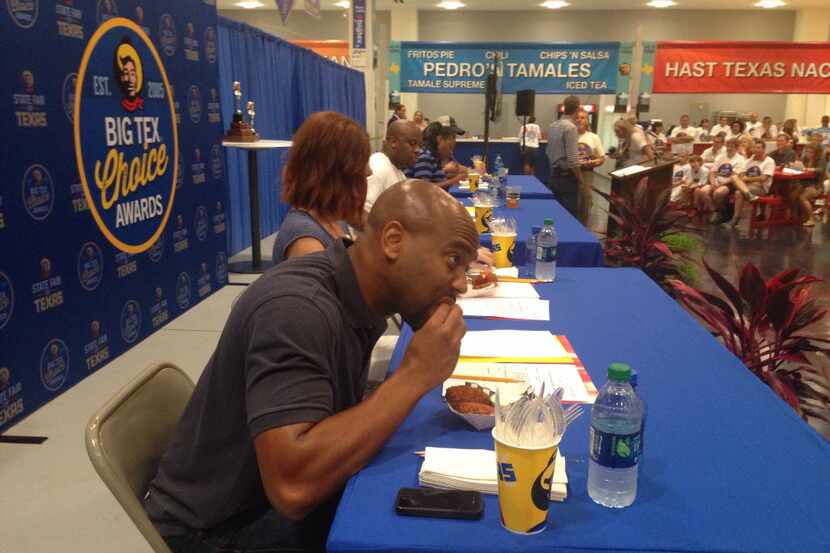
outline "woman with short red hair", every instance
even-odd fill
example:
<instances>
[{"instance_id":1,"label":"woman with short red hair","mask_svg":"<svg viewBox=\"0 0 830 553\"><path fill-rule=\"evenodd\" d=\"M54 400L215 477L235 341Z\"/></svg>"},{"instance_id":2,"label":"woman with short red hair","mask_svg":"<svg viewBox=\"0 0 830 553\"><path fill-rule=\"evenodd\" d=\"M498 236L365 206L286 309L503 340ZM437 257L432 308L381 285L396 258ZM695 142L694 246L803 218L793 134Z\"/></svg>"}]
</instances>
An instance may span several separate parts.
<instances>
[{"instance_id":1,"label":"woman with short red hair","mask_svg":"<svg viewBox=\"0 0 830 553\"><path fill-rule=\"evenodd\" d=\"M276 265L288 258L324 250L338 238L349 237L348 225L360 227L367 189L368 163L370 148L368 134L357 122L337 112L317 112L308 117L295 134L283 174L282 200L292 207L280 228L273 250L273 260Z\"/></svg>"}]
</instances>

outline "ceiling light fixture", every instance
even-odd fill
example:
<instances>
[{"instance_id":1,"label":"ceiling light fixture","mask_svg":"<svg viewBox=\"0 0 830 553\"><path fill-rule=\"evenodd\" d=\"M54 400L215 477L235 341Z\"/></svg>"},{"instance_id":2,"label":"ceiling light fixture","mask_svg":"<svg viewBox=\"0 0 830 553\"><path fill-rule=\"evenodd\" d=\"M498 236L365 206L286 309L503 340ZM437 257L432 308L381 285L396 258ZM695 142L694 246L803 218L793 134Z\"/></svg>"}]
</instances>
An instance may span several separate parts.
<instances>
[{"instance_id":1,"label":"ceiling light fixture","mask_svg":"<svg viewBox=\"0 0 830 553\"><path fill-rule=\"evenodd\" d=\"M442 8L448 10L454 10L459 9L467 5L459 1L453 0L445 0L437 4L437 7Z\"/></svg>"},{"instance_id":2,"label":"ceiling light fixture","mask_svg":"<svg viewBox=\"0 0 830 553\"><path fill-rule=\"evenodd\" d=\"M244 1L236 2L235 6L245 9L253 9L261 7L265 5L257 0L248 0Z\"/></svg>"},{"instance_id":3,"label":"ceiling light fixture","mask_svg":"<svg viewBox=\"0 0 830 553\"><path fill-rule=\"evenodd\" d=\"M776 8L786 6L786 2L779 0L760 0L753 5L760 8L769 9Z\"/></svg>"},{"instance_id":4,"label":"ceiling light fixture","mask_svg":"<svg viewBox=\"0 0 830 553\"><path fill-rule=\"evenodd\" d=\"M672 0L652 0L645 5L655 8L666 8L671 7L676 5L677 3Z\"/></svg>"},{"instance_id":5,"label":"ceiling light fixture","mask_svg":"<svg viewBox=\"0 0 830 553\"><path fill-rule=\"evenodd\" d=\"M566 7L570 5L568 2L561 0L548 0L540 4L540 6L549 9L558 9Z\"/></svg>"},{"instance_id":6,"label":"ceiling light fixture","mask_svg":"<svg viewBox=\"0 0 830 553\"><path fill-rule=\"evenodd\" d=\"M337 7L344 9L348 9L352 6L351 5L349 0L341 0L333 4Z\"/></svg>"}]
</instances>

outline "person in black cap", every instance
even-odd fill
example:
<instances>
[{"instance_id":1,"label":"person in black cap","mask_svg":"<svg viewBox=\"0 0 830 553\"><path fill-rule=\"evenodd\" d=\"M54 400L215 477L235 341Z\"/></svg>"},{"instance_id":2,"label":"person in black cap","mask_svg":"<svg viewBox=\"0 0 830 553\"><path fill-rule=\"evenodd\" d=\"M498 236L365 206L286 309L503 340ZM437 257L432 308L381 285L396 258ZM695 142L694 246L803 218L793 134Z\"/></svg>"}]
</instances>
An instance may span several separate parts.
<instances>
[{"instance_id":1,"label":"person in black cap","mask_svg":"<svg viewBox=\"0 0 830 553\"><path fill-rule=\"evenodd\" d=\"M455 160L453 154L457 136L466 134L464 130L457 127L454 118L445 115L438 118L425 129L422 149L414 166L406 171L407 177L433 182L442 188L447 189L459 183L469 171Z\"/></svg>"}]
</instances>

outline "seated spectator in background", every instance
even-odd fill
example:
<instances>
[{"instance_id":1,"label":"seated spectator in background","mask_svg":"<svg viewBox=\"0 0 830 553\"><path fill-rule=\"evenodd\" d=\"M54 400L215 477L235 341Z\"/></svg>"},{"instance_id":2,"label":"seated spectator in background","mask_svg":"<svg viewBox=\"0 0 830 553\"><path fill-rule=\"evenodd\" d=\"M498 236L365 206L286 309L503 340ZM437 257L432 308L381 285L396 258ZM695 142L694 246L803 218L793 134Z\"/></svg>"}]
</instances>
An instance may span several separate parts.
<instances>
[{"instance_id":1,"label":"seated spectator in background","mask_svg":"<svg viewBox=\"0 0 830 553\"><path fill-rule=\"evenodd\" d=\"M777 167L785 167L795 162L796 160L796 153L790 146L790 136L783 133L777 136L776 141L776 149L770 153L770 156L774 161Z\"/></svg>"},{"instance_id":2,"label":"seated spectator in background","mask_svg":"<svg viewBox=\"0 0 830 553\"><path fill-rule=\"evenodd\" d=\"M657 158L663 158L665 154L668 139L664 131L664 127L662 121L655 121L650 127L646 134L655 151Z\"/></svg>"},{"instance_id":3,"label":"seated spectator in background","mask_svg":"<svg viewBox=\"0 0 830 553\"><path fill-rule=\"evenodd\" d=\"M687 201L692 202L692 206L696 208L702 212L706 210L708 206L705 200L705 194L701 193L702 188L708 186L709 170L703 163L701 156L693 155L689 158L689 167L684 176L681 186L686 191L678 193Z\"/></svg>"},{"instance_id":4,"label":"seated spectator in background","mask_svg":"<svg viewBox=\"0 0 830 553\"><path fill-rule=\"evenodd\" d=\"M525 148L522 153L522 157L524 174L529 175L533 175L535 171L535 163L537 158L541 137L542 139L542 131L540 127L536 122L536 117L530 116L526 124L521 126L518 133L520 148L523 143Z\"/></svg>"},{"instance_id":5,"label":"seated spectator in background","mask_svg":"<svg viewBox=\"0 0 830 553\"><path fill-rule=\"evenodd\" d=\"M830 116L824 115L821 119L821 126L813 130L811 136L818 135L822 137L822 144L826 145L830 145Z\"/></svg>"},{"instance_id":6,"label":"seated spectator in background","mask_svg":"<svg viewBox=\"0 0 830 553\"><path fill-rule=\"evenodd\" d=\"M764 116L761 125L755 128L752 133L754 138L759 138L765 141L775 141L779 133L776 125L774 125L770 116Z\"/></svg>"},{"instance_id":7,"label":"seated spectator in background","mask_svg":"<svg viewBox=\"0 0 830 553\"><path fill-rule=\"evenodd\" d=\"M372 173L368 179L366 200L364 206L365 216L369 213L374 203L382 193L393 185L406 179L403 171L415 165L422 142L422 134L415 121L399 120L394 122L388 127L382 150L371 155L369 159L369 165Z\"/></svg>"},{"instance_id":8,"label":"seated spectator in background","mask_svg":"<svg viewBox=\"0 0 830 553\"><path fill-rule=\"evenodd\" d=\"M704 163L712 164L719 155L724 152L725 138L725 133L721 133L712 136L712 146L703 151L701 156Z\"/></svg>"},{"instance_id":9,"label":"seated spectator in background","mask_svg":"<svg viewBox=\"0 0 830 553\"><path fill-rule=\"evenodd\" d=\"M374 205L364 232L354 244L340 239L324 252L297 258L263 274L236 301L216 347L168 443L143 503L147 513L173 552L322 552L343 485L378 453L423 396L447 379L457 364L465 323L454 298L467 290L466 268L474 260L479 237L465 208L446 193L426 183L408 181L385 191ZM415 331L398 370L364 400L370 353L386 327L385 317L397 312ZM335 157L357 164L336 147L354 148L351 140L332 145L326 138L325 161Z\"/></svg>"},{"instance_id":10,"label":"seated spectator in background","mask_svg":"<svg viewBox=\"0 0 830 553\"><path fill-rule=\"evenodd\" d=\"M421 111L416 111L413 117L413 122L422 133L428 125L428 123L425 119Z\"/></svg>"},{"instance_id":11,"label":"seated spectator in background","mask_svg":"<svg viewBox=\"0 0 830 553\"><path fill-rule=\"evenodd\" d=\"M361 227L363 220L363 208L367 193L368 164L370 151L368 134L357 122L337 112L317 112L308 117L295 134L284 170L282 186L282 201L291 207L280 227L272 252L273 263L277 264L291 257L305 255L326 249L338 238L351 236L348 226Z\"/></svg>"},{"instance_id":12,"label":"seated spectator in background","mask_svg":"<svg viewBox=\"0 0 830 553\"><path fill-rule=\"evenodd\" d=\"M744 132L751 134L757 127L761 126L761 122L758 119L758 114L755 112L751 112L748 120L745 124Z\"/></svg>"},{"instance_id":13,"label":"seated spectator in background","mask_svg":"<svg viewBox=\"0 0 830 553\"><path fill-rule=\"evenodd\" d=\"M694 127L690 126L690 117L685 114L680 117L680 124L671 131L670 137L672 144L672 154L676 156L686 155L687 156L691 155L693 151L693 144L698 134L698 129Z\"/></svg>"},{"instance_id":14,"label":"seated spectator in background","mask_svg":"<svg viewBox=\"0 0 830 553\"><path fill-rule=\"evenodd\" d=\"M676 158L673 168L672 181L672 190L670 198L670 201L687 203L688 199L685 194L686 190L683 186L686 174L690 169L689 160L689 156L684 153Z\"/></svg>"},{"instance_id":15,"label":"seated spectator in background","mask_svg":"<svg viewBox=\"0 0 830 553\"><path fill-rule=\"evenodd\" d=\"M793 146L799 143L801 138L801 131L797 124L797 119L787 119L784 123L781 129L781 133L785 134L789 136Z\"/></svg>"},{"instance_id":16,"label":"seated spectator in background","mask_svg":"<svg viewBox=\"0 0 830 553\"><path fill-rule=\"evenodd\" d=\"M710 222L719 223L727 220L724 210L727 198L733 190L737 190L749 200L754 201L755 197L751 194L740 179L745 171L745 158L737 152L737 141L729 138L726 142L726 151L720 155L716 159L709 175L709 183L711 187L712 203L716 213L714 213Z\"/></svg>"},{"instance_id":17,"label":"seated spectator in background","mask_svg":"<svg viewBox=\"0 0 830 553\"><path fill-rule=\"evenodd\" d=\"M430 124L423 134L423 145L415 165L404 172L408 177L432 182L445 190L459 183L466 176L466 170L455 161L453 153L458 134L464 135L464 131L455 126L453 119L443 115L436 121Z\"/></svg>"},{"instance_id":18,"label":"seated spectator in background","mask_svg":"<svg viewBox=\"0 0 830 553\"><path fill-rule=\"evenodd\" d=\"M824 143L824 135L819 132L814 131L814 132L810 134L808 145L813 145L819 147L822 151L825 157L827 156L828 150Z\"/></svg>"},{"instance_id":19,"label":"seated spectator in background","mask_svg":"<svg viewBox=\"0 0 830 553\"><path fill-rule=\"evenodd\" d=\"M387 127L395 121L407 118L406 111L406 106L400 103L394 105L393 109L393 113L387 123Z\"/></svg>"},{"instance_id":20,"label":"seated spectator in background","mask_svg":"<svg viewBox=\"0 0 830 553\"><path fill-rule=\"evenodd\" d=\"M710 135L714 136L722 132L725 133L726 140L731 137L731 128L728 122L728 117L721 115L719 118L719 123L713 126Z\"/></svg>"},{"instance_id":21,"label":"seated spectator in background","mask_svg":"<svg viewBox=\"0 0 830 553\"><path fill-rule=\"evenodd\" d=\"M614 123L614 130L615 134L618 139L618 146L617 150L611 157L617 160L617 167L624 167L647 164L651 163L655 158L655 153L642 130L636 129L627 119L620 119Z\"/></svg>"},{"instance_id":22,"label":"seated spectator in background","mask_svg":"<svg viewBox=\"0 0 830 553\"><path fill-rule=\"evenodd\" d=\"M801 181L802 189L799 199L801 209L807 220L802 224L807 227L811 227L815 225L815 221L812 204L813 200L819 195L823 193L827 162L823 149L821 145L808 144L804 149L802 157L803 170L813 170L816 174L815 178Z\"/></svg>"},{"instance_id":23,"label":"seated spectator in background","mask_svg":"<svg viewBox=\"0 0 830 553\"><path fill-rule=\"evenodd\" d=\"M731 138L734 138L740 141L745 138L751 140L753 138L747 133L745 133L745 126L743 122L739 120L734 120L730 126Z\"/></svg>"},{"instance_id":24,"label":"seated spectator in background","mask_svg":"<svg viewBox=\"0 0 830 553\"><path fill-rule=\"evenodd\" d=\"M743 182L751 193L756 196L763 196L769 194L772 184L775 168L775 161L766 154L766 146L764 141L760 139L754 139L753 145L752 156L748 158L745 164L745 172L742 178ZM735 198L735 213L733 219L733 226L737 225L741 215L745 200L743 195L737 194Z\"/></svg>"},{"instance_id":25,"label":"seated spectator in background","mask_svg":"<svg viewBox=\"0 0 830 553\"><path fill-rule=\"evenodd\" d=\"M700 143L707 143L712 141L711 128L711 124L708 118L703 118L700 122L697 135L695 142Z\"/></svg>"},{"instance_id":26,"label":"seated spectator in background","mask_svg":"<svg viewBox=\"0 0 830 553\"><path fill-rule=\"evenodd\" d=\"M743 134L738 141L738 150L740 154L746 158L752 157L754 150L754 138L747 134Z\"/></svg>"}]
</instances>

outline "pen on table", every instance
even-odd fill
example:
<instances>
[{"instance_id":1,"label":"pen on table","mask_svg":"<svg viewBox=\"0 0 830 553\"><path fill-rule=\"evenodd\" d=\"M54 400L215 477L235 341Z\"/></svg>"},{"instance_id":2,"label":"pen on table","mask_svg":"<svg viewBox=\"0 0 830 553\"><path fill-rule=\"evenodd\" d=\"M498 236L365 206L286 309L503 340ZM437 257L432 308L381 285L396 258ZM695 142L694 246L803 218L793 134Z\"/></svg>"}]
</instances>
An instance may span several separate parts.
<instances>
[{"instance_id":1,"label":"pen on table","mask_svg":"<svg viewBox=\"0 0 830 553\"><path fill-rule=\"evenodd\" d=\"M413 454L422 458L426 457L425 456L425 451L414 451Z\"/></svg>"}]
</instances>

